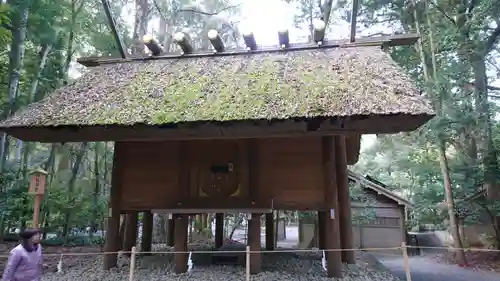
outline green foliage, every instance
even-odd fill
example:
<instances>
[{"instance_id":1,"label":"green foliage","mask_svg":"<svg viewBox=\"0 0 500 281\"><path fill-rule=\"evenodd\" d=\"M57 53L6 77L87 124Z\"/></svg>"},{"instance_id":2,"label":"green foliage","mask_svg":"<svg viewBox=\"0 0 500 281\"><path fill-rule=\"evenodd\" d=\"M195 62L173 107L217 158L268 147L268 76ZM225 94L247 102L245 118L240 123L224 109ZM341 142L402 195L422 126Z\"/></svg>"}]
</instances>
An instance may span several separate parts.
<instances>
[{"instance_id":1,"label":"green foliage","mask_svg":"<svg viewBox=\"0 0 500 281\"><path fill-rule=\"evenodd\" d=\"M429 84L425 82L424 69L418 50L414 46L391 48L391 56L409 72L440 111L440 115L415 132L389 136L379 136L371 146L363 150L359 163L355 166L356 170L375 175L382 181L416 202L416 208L412 213L411 227L430 223L442 227L448 216L444 202L444 191L443 176L438 149L439 142L444 141L455 204L455 214L464 219L466 224L485 223L484 216L486 211L494 216L500 214L497 202L487 202L482 205L468 199L479 191L492 173L498 178L498 158L486 164L485 157L496 153L500 147L498 121L493 118L489 120L484 118L486 112L495 112L496 104L485 102L488 93L480 90L474 85L470 88L463 86L478 78L493 81L496 77L488 77L481 73L481 64L498 70L498 47L500 26L498 28L500 3L489 1L476 2L468 8L467 3L418 1L416 5L408 5L407 1L363 1L363 10L357 18L368 27L380 24L391 24L396 31L409 32L419 25ZM488 127L492 132L493 147L488 147ZM415 10L419 21L415 22L414 14ZM460 14L459 10L467 10L467 14ZM431 37L433 41L434 49L431 48Z\"/></svg>"},{"instance_id":2,"label":"green foliage","mask_svg":"<svg viewBox=\"0 0 500 281\"><path fill-rule=\"evenodd\" d=\"M53 145L26 143L8 137L5 153L0 159L0 233L5 230L5 239L18 239L8 235L13 229L30 225L32 221L33 196L27 193L30 178L28 171L35 168L43 168L49 172L45 194L41 206L40 224L46 231L57 236L43 242L47 245L101 243L102 238L73 235L70 229L91 227L95 230L102 230L108 209L108 200L112 163L113 143L90 143L86 146L75 144ZM70 0L50 0L29 1L29 12L26 30L26 40L21 42L12 35L23 28L19 23L19 17L16 12L26 1L8 1L12 6L0 3L0 105L2 111L15 111L43 98L71 80L79 72L86 72L83 68L74 64L77 57L92 55L118 56L115 40L110 31L109 24L100 1ZM192 37L195 48L211 46L205 34L209 28L218 28L228 48L239 44L238 29L230 20L239 13L238 7L229 8L229 1L221 0L194 1L188 0L155 0L163 12L166 19L172 18L173 22L162 22L165 34L153 34L163 39L169 38L177 29L189 26L200 33ZM115 18L118 31L127 47L131 47L139 38L132 38L134 27L128 16L123 13L123 7L134 5L139 1L110 1L111 11ZM15 92L13 105L8 103L8 88L12 78L11 67L14 60L20 60L23 66L20 73L19 87ZM148 1L151 12L149 18L140 19L153 22L159 19L159 11ZM10 48L25 48L24 57L9 57ZM196 12L179 12L179 8L187 8L194 3ZM206 15L198 11L217 14L216 16ZM171 44L166 50L172 50L175 45Z\"/></svg>"},{"instance_id":3,"label":"green foliage","mask_svg":"<svg viewBox=\"0 0 500 281\"><path fill-rule=\"evenodd\" d=\"M11 26L11 21L9 16L10 10L8 5L3 3L0 3L0 45L4 45L10 40L11 36L11 35L7 27Z\"/></svg>"}]
</instances>

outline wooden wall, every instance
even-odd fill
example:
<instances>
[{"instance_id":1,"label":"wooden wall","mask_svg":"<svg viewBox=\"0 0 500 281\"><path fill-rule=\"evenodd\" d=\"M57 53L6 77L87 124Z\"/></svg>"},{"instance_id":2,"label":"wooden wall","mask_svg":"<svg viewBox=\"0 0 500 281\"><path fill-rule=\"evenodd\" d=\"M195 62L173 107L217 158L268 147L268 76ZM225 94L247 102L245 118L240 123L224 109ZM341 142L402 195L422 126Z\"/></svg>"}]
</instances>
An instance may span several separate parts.
<instances>
[{"instance_id":1,"label":"wooden wall","mask_svg":"<svg viewBox=\"0 0 500 281\"><path fill-rule=\"evenodd\" d=\"M306 138L287 138L183 141L155 142L125 142L117 143L125 155L121 156L122 162L122 210L176 209L204 208L208 209L221 208L265 208L302 210L323 208L324 198L321 159L321 137L308 137ZM357 160L357 153L352 152L359 150L359 138L349 146L350 163ZM229 167L230 172L214 173L224 167Z\"/></svg>"}]
</instances>

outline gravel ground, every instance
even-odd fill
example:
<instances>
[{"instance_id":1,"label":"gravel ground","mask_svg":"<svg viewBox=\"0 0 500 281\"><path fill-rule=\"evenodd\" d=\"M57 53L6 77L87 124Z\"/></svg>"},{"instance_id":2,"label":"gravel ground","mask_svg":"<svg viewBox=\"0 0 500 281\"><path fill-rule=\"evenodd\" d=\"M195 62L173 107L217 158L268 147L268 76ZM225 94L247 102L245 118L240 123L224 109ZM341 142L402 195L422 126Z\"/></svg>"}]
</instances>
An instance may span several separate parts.
<instances>
[{"instance_id":1,"label":"gravel ground","mask_svg":"<svg viewBox=\"0 0 500 281\"><path fill-rule=\"evenodd\" d=\"M232 281L245 280L245 268L243 264L227 265L212 265L213 254L192 254L194 266L191 272L177 275L172 272L172 263L173 255L159 255L137 257L137 264L135 276L135 281L146 281L175 280L179 281L190 280L209 281L213 280L222 281ZM262 273L252 276L250 280L257 281L284 280L288 281L335 280L327 277L321 265L321 253L269 253L262 256ZM47 281L109 281L128 280L130 270L125 259L120 260L121 268L108 271L102 271L102 257L92 258L88 257L77 263L73 263L70 267L65 266L63 261L63 273L47 272L42 280ZM368 254L359 252L356 256L357 265L343 266L344 277L337 280L349 281L400 281L388 271L381 270L377 261ZM213 248L209 245L191 245L190 250L207 250ZM156 247L155 251L168 251L165 247Z\"/></svg>"},{"instance_id":2,"label":"gravel ground","mask_svg":"<svg viewBox=\"0 0 500 281\"><path fill-rule=\"evenodd\" d=\"M410 257L409 262L412 281L491 281L500 281L500 273L489 272L485 271L462 268L454 265L442 264L436 262L430 258L425 256L420 257ZM406 280L403 258L397 257L388 257L380 256L379 258L382 264L403 280Z\"/></svg>"}]
</instances>

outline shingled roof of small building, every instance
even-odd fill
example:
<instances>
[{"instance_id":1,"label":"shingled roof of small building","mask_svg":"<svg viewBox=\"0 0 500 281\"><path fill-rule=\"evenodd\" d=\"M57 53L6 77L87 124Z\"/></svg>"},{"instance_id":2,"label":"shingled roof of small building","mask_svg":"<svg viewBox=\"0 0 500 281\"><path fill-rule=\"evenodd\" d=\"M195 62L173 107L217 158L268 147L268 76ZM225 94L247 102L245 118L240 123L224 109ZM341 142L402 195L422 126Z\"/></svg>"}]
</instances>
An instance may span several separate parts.
<instances>
[{"instance_id":1,"label":"shingled roof of small building","mask_svg":"<svg viewBox=\"0 0 500 281\"><path fill-rule=\"evenodd\" d=\"M359 133L391 133L414 130L432 117L434 113L430 104L403 69L378 47L355 47L347 48L312 49L283 52L262 53L250 55L207 57L138 61L109 64L94 67L80 78L38 102L0 123L0 130L6 131L22 139L42 141L60 141L61 137L50 137L48 132L44 137L30 135L28 130L41 129L73 128L68 134L76 134L77 129L98 130L87 140L114 139L104 134L113 126L158 126L202 123L223 124L246 121L314 120L343 120L339 128L346 130L357 129ZM362 128L350 127L348 120L374 120L374 124L363 123ZM74 135L69 141L85 140L83 136Z\"/></svg>"}]
</instances>

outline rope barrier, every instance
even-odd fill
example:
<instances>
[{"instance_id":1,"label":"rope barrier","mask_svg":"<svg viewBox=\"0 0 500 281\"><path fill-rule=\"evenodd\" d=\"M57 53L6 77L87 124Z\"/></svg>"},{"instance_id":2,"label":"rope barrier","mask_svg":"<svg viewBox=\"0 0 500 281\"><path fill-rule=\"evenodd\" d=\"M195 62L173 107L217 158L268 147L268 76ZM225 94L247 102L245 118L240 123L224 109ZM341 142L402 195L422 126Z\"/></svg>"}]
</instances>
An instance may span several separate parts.
<instances>
[{"instance_id":1,"label":"rope barrier","mask_svg":"<svg viewBox=\"0 0 500 281\"><path fill-rule=\"evenodd\" d=\"M402 250L404 247L398 247L368 248L335 249L280 249L270 250L250 251L250 253L311 253L332 252L355 251L375 251L398 250ZM137 255L145 254L149 255L156 254L174 254L178 253L187 254L191 253L194 254L234 254L238 253L240 254L248 252L244 250L205 250L191 251L186 251L135 251L134 253ZM59 253L47 253L43 255L47 257L74 256L98 256L114 254L122 254L131 255L133 251L113 251L109 252L87 252L73 253L69 252ZM500 252L500 250L496 249L472 248L435 247L429 246L412 246L408 245L404 248L420 249L430 249L454 251L461 250L468 252L478 251L479 252ZM0 258L8 258L10 255L0 255Z\"/></svg>"},{"instance_id":2,"label":"rope barrier","mask_svg":"<svg viewBox=\"0 0 500 281\"><path fill-rule=\"evenodd\" d=\"M482 252L500 252L500 250L496 249L476 248L461 248L447 247L443 247L423 246L407 246L407 248L412 248L427 249L446 250L453 251L462 250L468 252L468 251L473 252L471 251Z\"/></svg>"},{"instance_id":3,"label":"rope barrier","mask_svg":"<svg viewBox=\"0 0 500 281\"><path fill-rule=\"evenodd\" d=\"M332 252L355 251L374 251L395 250L399 250L403 247L386 247L384 248L363 248L341 249L280 249L270 250L250 251L250 253L294 253L325 252ZM146 254L150 255L153 254L174 254L178 253L189 254L189 253L196 254L214 254L245 253L248 251L242 250L209 250L191 251L148 251L144 252L138 251L133 252L137 255ZM91 252L73 253L69 252L61 253L50 253L42 254L46 257L59 256L97 256L115 254L125 254L129 255L132 254L132 251L115 251L113 252ZM9 255L0 255L0 258L7 258Z\"/></svg>"}]
</instances>

